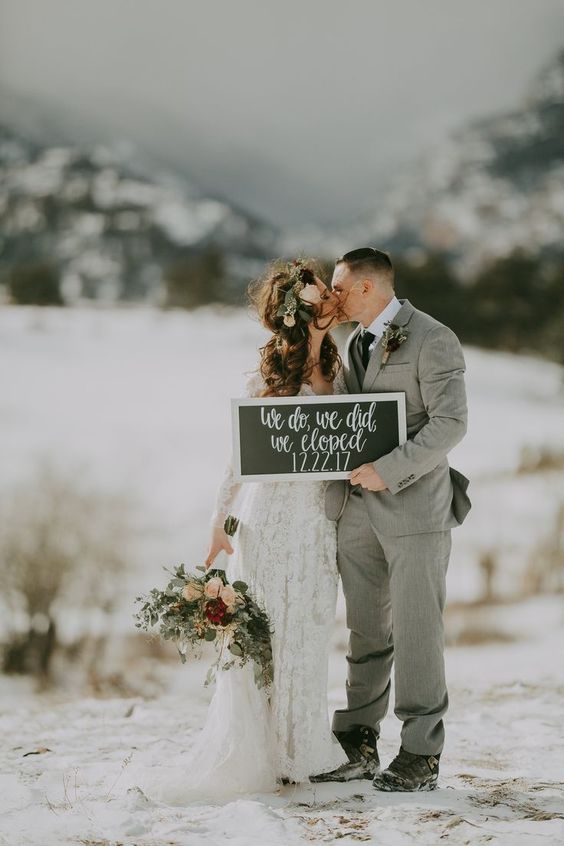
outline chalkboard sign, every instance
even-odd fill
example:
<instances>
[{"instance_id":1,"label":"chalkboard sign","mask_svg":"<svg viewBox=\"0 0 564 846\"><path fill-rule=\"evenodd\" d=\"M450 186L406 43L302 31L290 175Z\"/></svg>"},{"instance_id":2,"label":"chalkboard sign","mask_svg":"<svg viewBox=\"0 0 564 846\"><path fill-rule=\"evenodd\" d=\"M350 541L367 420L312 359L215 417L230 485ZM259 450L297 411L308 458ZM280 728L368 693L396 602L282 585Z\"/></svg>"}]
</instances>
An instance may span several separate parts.
<instances>
[{"instance_id":1,"label":"chalkboard sign","mask_svg":"<svg viewBox=\"0 0 564 846\"><path fill-rule=\"evenodd\" d=\"M367 462L372 462L406 441L405 396L403 392L317 396L232 399L233 445L234 472L238 481L308 480L347 479L352 470Z\"/></svg>"}]
</instances>

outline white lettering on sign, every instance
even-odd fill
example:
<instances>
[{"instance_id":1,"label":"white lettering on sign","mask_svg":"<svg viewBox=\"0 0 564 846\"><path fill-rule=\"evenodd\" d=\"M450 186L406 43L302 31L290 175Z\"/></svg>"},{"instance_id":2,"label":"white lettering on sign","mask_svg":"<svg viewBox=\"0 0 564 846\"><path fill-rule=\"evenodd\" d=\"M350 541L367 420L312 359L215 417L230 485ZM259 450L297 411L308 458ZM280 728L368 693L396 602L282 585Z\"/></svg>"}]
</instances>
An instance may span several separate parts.
<instances>
[{"instance_id":1,"label":"white lettering on sign","mask_svg":"<svg viewBox=\"0 0 564 846\"><path fill-rule=\"evenodd\" d=\"M340 428L342 421L339 417L339 413L337 410L333 411L318 411L316 413L316 425L321 428L331 428L332 430L336 430Z\"/></svg>"},{"instance_id":2,"label":"white lettering on sign","mask_svg":"<svg viewBox=\"0 0 564 846\"><path fill-rule=\"evenodd\" d=\"M261 423L269 428L275 428L279 431L284 424L282 415L275 407L267 411L265 406L261 406L260 412L261 416Z\"/></svg>"},{"instance_id":3,"label":"white lettering on sign","mask_svg":"<svg viewBox=\"0 0 564 846\"><path fill-rule=\"evenodd\" d=\"M277 452L283 452L288 453L292 452L294 447L289 435L271 435L271 445L273 449Z\"/></svg>"},{"instance_id":4,"label":"white lettering on sign","mask_svg":"<svg viewBox=\"0 0 564 846\"><path fill-rule=\"evenodd\" d=\"M363 413L359 403L355 404L353 410L347 414L346 421L346 425L354 430L358 429L359 427L366 428L371 433L376 431L376 422L375 418L376 412L376 403L372 402L368 410Z\"/></svg>"},{"instance_id":5,"label":"white lettering on sign","mask_svg":"<svg viewBox=\"0 0 564 846\"><path fill-rule=\"evenodd\" d=\"M302 411L299 405L290 415L288 422L289 427L293 430L298 432L302 429L306 428L308 424L308 414L303 412Z\"/></svg>"}]
</instances>

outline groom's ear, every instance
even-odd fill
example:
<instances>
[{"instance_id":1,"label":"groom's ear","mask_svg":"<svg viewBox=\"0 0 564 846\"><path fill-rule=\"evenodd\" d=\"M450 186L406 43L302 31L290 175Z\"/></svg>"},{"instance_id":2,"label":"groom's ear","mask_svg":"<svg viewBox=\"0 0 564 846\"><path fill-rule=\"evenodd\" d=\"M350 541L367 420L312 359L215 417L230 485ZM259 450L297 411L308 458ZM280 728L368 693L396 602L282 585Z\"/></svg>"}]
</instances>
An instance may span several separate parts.
<instances>
[{"instance_id":1,"label":"groom's ear","mask_svg":"<svg viewBox=\"0 0 564 846\"><path fill-rule=\"evenodd\" d=\"M374 288L374 280L369 277L363 277L358 279L355 285L356 289L365 294L370 293Z\"/></svg>"}]
</instances>

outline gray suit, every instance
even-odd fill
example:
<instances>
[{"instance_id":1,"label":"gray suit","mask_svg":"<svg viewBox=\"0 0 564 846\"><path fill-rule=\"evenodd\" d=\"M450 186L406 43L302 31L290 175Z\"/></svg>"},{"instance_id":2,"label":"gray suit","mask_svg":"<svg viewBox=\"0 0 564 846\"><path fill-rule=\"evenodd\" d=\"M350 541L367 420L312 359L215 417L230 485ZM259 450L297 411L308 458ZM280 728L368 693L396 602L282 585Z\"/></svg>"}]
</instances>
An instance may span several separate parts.
<instances>
[{"instance_id":1,"label":"gray suit","mask_svg":"<svg viewBox=\"0 0 564 846\"><path fill-rule=\"evenodd\" d=\"M351 393L405 391L408 441L373 463L389 489L371 493L342 480L330 483L326 493L327 517L338 521L338 560L346 602L350 639L348 655L347 708L334 713L333 729L340 732L358 724L373 726L377 732L388 705L391 668L395 662L395 714L403 721L402 746L413 754L439 754L444 742L443 716L448 705L443 656L443 611L445 599L445 580L451 546L450 529L462 523L470 508L466 477L449 467L446 455L466 433L467 410L464 377L465 364L459 341L450 329L402 299L402 306L392 322L406 328L407 339L382 367L382 345L377 343L365 373L358 344L359 326L348 339L344 364L347 389Z\"/></svg>"}]
</instances>

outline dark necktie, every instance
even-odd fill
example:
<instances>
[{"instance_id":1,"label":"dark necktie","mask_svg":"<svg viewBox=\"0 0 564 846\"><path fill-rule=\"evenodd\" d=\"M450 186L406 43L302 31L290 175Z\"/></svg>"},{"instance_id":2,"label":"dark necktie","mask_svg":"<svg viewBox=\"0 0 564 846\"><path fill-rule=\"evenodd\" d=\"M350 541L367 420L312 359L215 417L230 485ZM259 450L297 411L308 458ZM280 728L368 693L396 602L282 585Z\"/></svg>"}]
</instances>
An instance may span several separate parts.
<instances>
[{"instance_id":1,"label":"dark necktie","mask_svg":"<svg viewBox=\"0 0 564 846\"><path fill-rule=\"evenodd\" d=\"M366 330L361 333L361 349L362 361L365 371L367 368L370 357L369 347L375 338L374 334Z\"/></svg>"}]
</instances>

